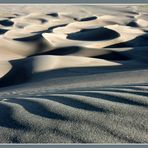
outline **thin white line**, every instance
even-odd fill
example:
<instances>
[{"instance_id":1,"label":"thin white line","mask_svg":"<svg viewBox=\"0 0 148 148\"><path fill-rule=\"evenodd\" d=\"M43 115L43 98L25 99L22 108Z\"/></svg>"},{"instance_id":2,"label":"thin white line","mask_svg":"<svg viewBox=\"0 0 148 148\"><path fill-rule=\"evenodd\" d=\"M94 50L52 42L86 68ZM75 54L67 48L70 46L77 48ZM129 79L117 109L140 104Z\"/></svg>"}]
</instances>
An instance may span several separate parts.
<instances>
[{"instance_id":1,"label":"thin white line","mask_svg":"<svg viewBox=\"0 0 148 148\"><path fill-rule=\"evenodd\" d=\"M115 144L111 143L106 143L102 144L96 143L84 143L86 144L78 143L66 143L68 144L62 143L50 143L52 144L48 143L37 143L37 145L143 145L148 145L148 144L143 144L139 143L141 144L137 144L129 143L130 144L125 143L121 144L123 143L120 144L114 143ZM17 144L0 144L1 145L36 145L35 143L28 143L22 144L24 143L20 144L19 143Z\"/></svg>"},{"instance_id":2,"label":"thin white line","mask_svg":"<svg viewBox=\"0 0 148 148\"><path fill-rule=\"evenodd\" d=\"M88 143L84 144L67 144L69 143L65 144L60 143L62 144L47 144L49 143L45 144L44 143L42 144L38 143L34 144L30 144L26 143L27 144L0 144L0 146L3 145L27 145L25 146L30 145L119 145L117 146L122 145L148 145L148 144L115 144L117 143L111 144L86 144Z\"/></svg>"},{"instance_id":3,"label":"thin white line","mask_svg":"<svg viewBox=\"0 0 148 148\"><path fill-rule=\"evenodd\" d=\"M0 5L148 5L148 3L123 3L125 4L121 3L0 3Z\"/></svg>"}]
</instances>

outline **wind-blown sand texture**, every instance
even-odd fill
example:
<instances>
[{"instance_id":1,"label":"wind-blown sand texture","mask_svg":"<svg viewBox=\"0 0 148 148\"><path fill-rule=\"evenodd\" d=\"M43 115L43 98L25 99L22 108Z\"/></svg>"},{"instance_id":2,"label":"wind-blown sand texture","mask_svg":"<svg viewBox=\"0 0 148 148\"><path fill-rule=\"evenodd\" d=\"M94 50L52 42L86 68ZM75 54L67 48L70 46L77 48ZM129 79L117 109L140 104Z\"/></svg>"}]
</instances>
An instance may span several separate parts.
<instances>
[{"instance_id":1,"label":"wind-blown sand texture","mask_svg":"<svg viewBox=\"0 0 148 148\"><path fill-rule=\"evenodd\" d=\"M34 5L0 5L0 143L148 143L148 12L146 6L116 5Z\"/></svg>"}]
</instances>

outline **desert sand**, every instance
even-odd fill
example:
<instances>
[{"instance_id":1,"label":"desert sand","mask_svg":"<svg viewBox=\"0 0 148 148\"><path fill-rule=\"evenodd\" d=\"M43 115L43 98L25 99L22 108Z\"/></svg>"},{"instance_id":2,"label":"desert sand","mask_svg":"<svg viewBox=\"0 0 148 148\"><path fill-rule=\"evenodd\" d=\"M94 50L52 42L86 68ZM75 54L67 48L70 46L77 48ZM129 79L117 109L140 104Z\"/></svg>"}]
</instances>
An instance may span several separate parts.
<instances>
[{"instance_id":1,"label":"desert sand","mask_svg":"<svg viewBox=\"0 0 148 148\"><path fill-rule=\"evenodd\" d=\"M0 5L0 143L100 143L148 143L148 6L136 5L26 5Z\"/></svg>"}]
</instances>

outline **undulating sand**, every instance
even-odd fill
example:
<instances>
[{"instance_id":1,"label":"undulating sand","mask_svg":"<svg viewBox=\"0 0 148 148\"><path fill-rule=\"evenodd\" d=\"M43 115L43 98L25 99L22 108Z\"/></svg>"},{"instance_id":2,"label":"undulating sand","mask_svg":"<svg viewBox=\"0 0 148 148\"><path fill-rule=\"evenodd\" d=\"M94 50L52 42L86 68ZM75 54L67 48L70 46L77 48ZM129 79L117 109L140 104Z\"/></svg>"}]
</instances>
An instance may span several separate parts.
<instances>
[{"instance_id":1,"label":"undulating sand","mask_svg":"<svg viewBox=\"0 0 148 148\"><path fill-rule=\"evenodd\" d=\"M0 5L0 143L148 143L148 6L116 5Z\"/></svg>"}]
</instances>

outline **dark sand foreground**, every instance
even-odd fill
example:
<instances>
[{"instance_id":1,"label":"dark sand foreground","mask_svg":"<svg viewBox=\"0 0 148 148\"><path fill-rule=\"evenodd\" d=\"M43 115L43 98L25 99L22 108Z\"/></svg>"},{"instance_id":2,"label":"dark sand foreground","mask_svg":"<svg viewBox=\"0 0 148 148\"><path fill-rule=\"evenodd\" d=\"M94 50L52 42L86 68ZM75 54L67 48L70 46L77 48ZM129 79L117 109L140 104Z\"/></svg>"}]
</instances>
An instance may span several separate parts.
<instances>
[{"instance_id":1,"label":"dark sand foreground","mask_svg":"<svg viewBox=\"0 0 148 148\"><path fill-rule=\"evenodd\" d=\"M41 5L0 5L0 143L148 143L148 6L114 5Z\"/></svg>"}]
</instances>

